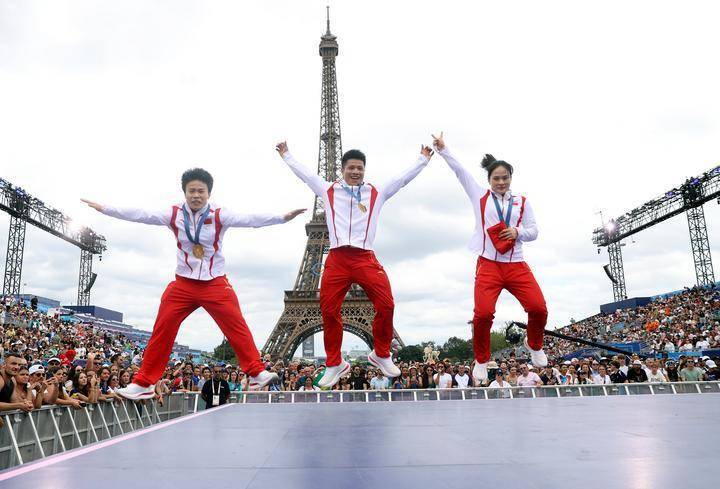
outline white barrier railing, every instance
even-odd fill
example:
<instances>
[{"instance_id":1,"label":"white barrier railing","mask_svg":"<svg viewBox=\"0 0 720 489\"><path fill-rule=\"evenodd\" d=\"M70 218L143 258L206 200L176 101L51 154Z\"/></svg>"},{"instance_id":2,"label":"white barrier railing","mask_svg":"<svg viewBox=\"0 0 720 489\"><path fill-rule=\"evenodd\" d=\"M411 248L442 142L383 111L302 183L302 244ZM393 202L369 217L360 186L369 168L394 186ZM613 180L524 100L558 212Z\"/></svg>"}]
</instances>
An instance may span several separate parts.
<instances>
[{"instance_id":1,"label":"white barrier railing","mask_svg":"<svg viewBox=\"0 0 720 489\"><path fill-rule=\"evenodd\" d=\"M596 385L576 385L494 388L487 387L459 389L419 389L364 391L314 391L302 392L292 391L244 392L235 394L230 402L249 403L310 403L333 402L341 403L352 402L403 402L457 400L475 400L512 398L587 397L622 395L650 395L700 393L720 393L720 381L705 382L645 383Z\"/></svg>"},{"instance_id":2,"label":"white barrier railing","mask_svg":"<svg viewBox=\"0 0 720 489\"><path fill-rule=\"evenodd\" d=\"M0 469L5 469L113 437L155 424L202 410L204 404L197 392L174 394L165 398L163 407L155 401L106 401L77 410L59 406L46 406L30 413L15 411L0 413L5 424L0 429ZM651 395L674 395L720 393L720 381L698 382L622 384L492 388L392 390L372 391L312 391L306 392L288 391L240 392L231 394L229 402L245 404L309 403L420 402L427 401L581 397Z\"/></svg>"}]
</instances>

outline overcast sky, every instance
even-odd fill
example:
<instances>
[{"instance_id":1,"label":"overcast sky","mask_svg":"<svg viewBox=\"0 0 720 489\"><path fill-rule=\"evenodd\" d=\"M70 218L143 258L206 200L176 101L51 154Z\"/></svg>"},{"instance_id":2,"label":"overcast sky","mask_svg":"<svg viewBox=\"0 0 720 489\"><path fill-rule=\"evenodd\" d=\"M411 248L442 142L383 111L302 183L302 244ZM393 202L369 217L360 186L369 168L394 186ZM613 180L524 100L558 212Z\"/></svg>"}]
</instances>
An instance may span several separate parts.
<instances>
[{"instance_id":1,"label":"overcast sky","mask_svg":"<svg viewBox=\"0 0 720 489\"><path fill-rule=\"evenodd\" d=\"M720 67L716 61L720 37L717 2L413 2L331 2L332 30L341 46L337 64L343 149L360 148L368 155L366 181L380 182L410 165L433 131L444 130L448 147L482 180L478 163L485 151L515 164L514 192L527 195L534 207L541 235L525 247L526 258L545 292L553 328L598 312L599 304L612 301L612 288L601 267L609 260L592 245L591 234L601 218L622 214L720 163ZM80 196L115 205L158 208L182 200L179 177L189 166L205 166L215 177L214 201L248 212L282 211L311 205L313 196L274 153L274 143L285 138L296 157L310 167L317 166L321 72L317 46L325 28L325 2L75 1L0 1L0 175L106 236L110 250L93 266L98 275L91 303L123 312L128 323L151 330L161 293L174 274L175 244L169 229L112 220L80 205ZM406 343L469 336L475 257L465 248L475 225L470 204L443 160L439 156L384 208L375 248L390 277L396 301L396 328ZM278 227L230 230L225 239L226 268L260 348L283 310L283 291L293 286L305 245L304 217ZM678 289L695 283L686 217L679 216L629 239L623 249L629 296L644 296ZM28 226L23 273L24 291L75 303L80 250ZM177 341L208 350L219 344L222 336L207 314L199 310L184 323ZM718 205L713 201L705 206L711 248L717 258L720 237ZM495 324L525 316L514 298L502 293ZM0 215L0 249L5 250L9 217ZM362 344L349 334L345 348Z\"/></svg>"}]
</instances>

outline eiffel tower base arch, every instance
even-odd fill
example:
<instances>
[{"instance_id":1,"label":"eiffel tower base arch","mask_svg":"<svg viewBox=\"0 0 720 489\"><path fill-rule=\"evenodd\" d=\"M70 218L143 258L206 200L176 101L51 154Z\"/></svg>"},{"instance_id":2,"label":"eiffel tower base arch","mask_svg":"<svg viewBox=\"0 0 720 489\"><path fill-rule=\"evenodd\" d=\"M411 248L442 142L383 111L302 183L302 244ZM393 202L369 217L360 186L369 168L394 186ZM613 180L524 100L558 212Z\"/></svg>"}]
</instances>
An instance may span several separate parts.
<instances>
[{"instance_id":1,"label":"eiffel tower base arch","mask_svg":"<svg viewBox=\"0 0 720 489\"><path fill-rule=\"evenodd\" d=\"M301 300L293 299L294 292L288 291L290 298L286 298L284 311L264 348L263 355L270 354L274 361L281 359L288 362L304 340L322 330L322 318L318 300ZM353 291L356 297L346 297L341 310L344 331L354 334L358 337L371 349L373 348L372 322L375 313L372 304L361 290ZM394 330L394 337L400 345L405 345Z\"/></svg>"}]
</instances>

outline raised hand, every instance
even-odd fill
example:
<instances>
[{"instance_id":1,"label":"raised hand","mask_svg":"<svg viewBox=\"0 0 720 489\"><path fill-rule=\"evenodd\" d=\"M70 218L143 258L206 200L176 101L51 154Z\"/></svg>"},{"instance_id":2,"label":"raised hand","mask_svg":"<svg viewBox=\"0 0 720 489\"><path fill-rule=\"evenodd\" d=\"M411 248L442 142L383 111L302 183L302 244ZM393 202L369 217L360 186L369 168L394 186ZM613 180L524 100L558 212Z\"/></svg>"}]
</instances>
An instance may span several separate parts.
<instances>
[{"instance_id":1,"label":"raised hand","mask_svg":"<svg viewBox=\"0 0 720 489\"><path fill-rule=\"evenodd\" d=\"M443 137L443 133L441 130L440 136L431 135L433 139L433 145L437 151L441 151L445 149L445 145Z\"/></svg>"},{"instance_id":2,"label":"raised hand","mask_svg":"<svg viewBox=\"0 0 720 489\"><path fill-rule=\"evenodd\" d=\"M288 146L286 141L284 141L277 144L275 149L277 150L280 155L281 156L285 156L284 155L288 150Z\"/></svg>"},{"instance_id":3,"label":"raised hand","mask_svg":"<svg viewBox=\"0 0 720 489\"><path fill-rule=\"evenodd\" d=\"M433 156L434 152L429 146L427 146L421 145L421 154L425 156L428 160L429 159Z\"/></svg>"},{"instance_id":4,"label":"raised hand","mask_svg":"<svg viewBox=\"0 0 720 489\"><path fill-rule=\"evenodd\" d=\"M99 204L95 202L85 199L81 198L80 200L85 203L90 207L100 212L102 212L103 208L102 205Z\"/></svg>"},{"instance_id":5,"label":"raised hand","mask_svg":"<svg viewBox=\"0 0 720 489\"><path fill-rule=\"evenodd\" d=\"M291 220L303 213L308 209L296 209L287 213L283 216L286 222Z\"/></svg>"}]
</instances>

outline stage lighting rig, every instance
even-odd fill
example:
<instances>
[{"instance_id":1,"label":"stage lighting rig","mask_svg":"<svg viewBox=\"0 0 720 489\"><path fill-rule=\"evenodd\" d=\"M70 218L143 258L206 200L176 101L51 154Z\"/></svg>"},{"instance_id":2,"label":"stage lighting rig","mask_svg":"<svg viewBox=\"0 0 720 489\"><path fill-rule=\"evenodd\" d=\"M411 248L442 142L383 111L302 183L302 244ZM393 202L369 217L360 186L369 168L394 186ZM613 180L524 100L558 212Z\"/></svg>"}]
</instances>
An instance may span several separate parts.
<instances>
[{"instance_id":1,"label":"stage lighting rig","mask_svg":"<svg viewBox=\"0 0 720 489\"><path fill-rule=\"evenodd\" d=\"M627 297L620 244L622 240L681 213L686 212L689 226L691 246L694 260L697 285L710 285L715 283L703 207L704 203L714 199L720 203L720 166L717 166L699 176L690 178L683 184L666 192L658 198L651 200L623 215L611 220L593 231L592 242L599 247L608 247L610 258L609 268L617 283L613 283L613 290L615 301L621 300Z\"/></svg>"},{"instance_id":2,"label":"stage lighting rig","mask_svg":"<svg viewBox=\"0 0 720 489\"><path fill-rule=\"evenodd\" d=\"M26 224L29 223L80 248L81 252L80 271L78 290L78 305L89 305L89 284L93 276L92 269L92 255L101 255L107 248L105 238L84 226L76 225L71 218L29 194L23 188L14 186L5 179L0 179L0 210L7 212L11 216L3 288L3 295L16 295L20 293Z\"/></svg>"}]
</instances>

